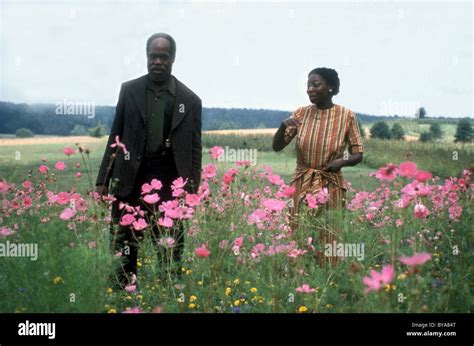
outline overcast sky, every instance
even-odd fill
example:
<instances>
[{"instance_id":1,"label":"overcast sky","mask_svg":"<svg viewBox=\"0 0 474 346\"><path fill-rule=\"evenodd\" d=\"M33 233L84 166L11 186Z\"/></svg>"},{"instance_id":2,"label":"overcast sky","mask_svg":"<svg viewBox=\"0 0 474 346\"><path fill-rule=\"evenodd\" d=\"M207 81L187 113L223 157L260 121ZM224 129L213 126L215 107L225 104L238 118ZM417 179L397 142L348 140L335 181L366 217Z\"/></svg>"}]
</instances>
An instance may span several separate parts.
<instances>
[{"instance_id":1,"label":"overcast sky","mask_svg":"<svg viewBox=\"0 0 474 346\"><path fill-rule=\"evenodd\" d=\"M412 115L418 106L424 106L429 115L473 116L473 5L471 1L463 2L375 2L371 1L345 2L299 2L183 1L1 1L0 40L0 100L16 102L92 102L115 106L121 82L146 74L145 42L154 32L167 32L177 40L177 56L173 69L174 75L202 97L204 107L236 107L290 110L309 103L305 92L307 73L315 67L331 67L339 71L342 87L334 102L362 113Z\"/></svg>"}]
</instances>

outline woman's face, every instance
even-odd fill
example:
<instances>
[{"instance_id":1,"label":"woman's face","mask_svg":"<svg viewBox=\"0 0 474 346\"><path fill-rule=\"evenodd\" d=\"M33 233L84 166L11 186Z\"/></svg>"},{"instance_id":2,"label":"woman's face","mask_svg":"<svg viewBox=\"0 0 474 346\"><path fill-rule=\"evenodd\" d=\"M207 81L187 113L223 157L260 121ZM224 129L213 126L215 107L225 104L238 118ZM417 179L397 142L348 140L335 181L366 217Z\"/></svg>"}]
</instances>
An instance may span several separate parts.
<instances>
[{"instance_id":1,"label":"woman's face","mask_svg":"<svg viewBox=\"0 0 474 346\"><path fill-rule=\"evenodd\" d=\"M316 74L311 74L308 78L307 89L307 93L312 104L319 104L324 103L328 98L329 100L332 96L329 91L330 87L326 82L320 75Z\"/></svg>"}]
</instances>

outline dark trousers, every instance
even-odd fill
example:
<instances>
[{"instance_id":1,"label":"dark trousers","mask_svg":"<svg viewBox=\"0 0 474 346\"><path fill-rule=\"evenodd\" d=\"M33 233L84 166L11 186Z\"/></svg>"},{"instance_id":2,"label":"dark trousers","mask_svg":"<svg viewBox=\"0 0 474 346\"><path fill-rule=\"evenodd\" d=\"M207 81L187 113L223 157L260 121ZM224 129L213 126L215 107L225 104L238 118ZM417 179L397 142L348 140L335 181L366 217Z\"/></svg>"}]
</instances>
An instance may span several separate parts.
<instances>
[{"instance_id":1,"label":"dark trousers","mask_svg":"<svg viewBox=\"0 0 474 346\"><path fill-rule=\"evenodd\" d=\"M183 224L177 220L171 229L165 229L155 223L159 220L150 219L153 214L153 210L159 213L158 208L161 203L172 199L171 183L178 177L173 155L170 153L163 156L145 157L139 169L132 192L127 197L120 197L116 196L116 201L112 203L111 238L111 244L113 252L122 252L122 265L120 269L116 274L120 286L123 287L130 282L131 275L137 273L137 260L140 241L143 239L144 231L135 231L132 226L120 226L121 217L126 213L125 209L119 210L120 201L132 206L140 206L142 210L146 210L145 217L148 223L153 222L152 233L152 238L157 252L160 265L170 265L163 261L169 257L169 251L172 251L171 257L175 263L179 263L182 257L184 246L184 231ZM144 183L150 183L152 179L157 179L162 182L162 187L158 192L160 199L155 205L151 205L144 202L141 198L141 188ZM175 246L170 250L166 251L162 246L158 245L158 240L164 236L172 236L175 241Z\"/></svg>"}]
</instances>

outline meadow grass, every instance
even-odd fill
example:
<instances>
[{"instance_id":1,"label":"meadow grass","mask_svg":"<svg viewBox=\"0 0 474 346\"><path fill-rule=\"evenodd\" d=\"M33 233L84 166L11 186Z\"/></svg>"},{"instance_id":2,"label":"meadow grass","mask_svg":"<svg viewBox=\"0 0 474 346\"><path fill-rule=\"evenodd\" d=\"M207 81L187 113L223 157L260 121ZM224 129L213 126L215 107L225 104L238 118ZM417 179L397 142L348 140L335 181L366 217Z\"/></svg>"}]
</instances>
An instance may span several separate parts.
<instances>
[{"instance_id":1,"label":"meadow grass","mask_svg":"<svg viewBox=\"0 0 474 346\"><path fill-rule=\"evenodd\" d=\"M262 256L258 262L250 260L251 247L259 242L268 246L274 242L275 231L262 230L246 221L251 211L258 207L261 198L253 197L256 190L264 190L265 181L251 178L253 167L241 170L232 187L233 195L224 199L218 185L211 186L214 206L210 204L197 209L195 217L186 223L195 233L186 235L185 254L180 277L166 276L158 263L151 240L147 234L140 250L138 291L128 292L111 290L109 278L119 260L109 249L109 233L106 218L110 213L104 205L98 205L89 199L84 221L68 222L58 219L65 206L48 206L44 194L35 197L35 206L18 214L2 215L2 224L16 230L11 241L39 244L39 257L36 262L26 258L2 258L0 276L0 312L117 312L136 307L148 312L158 306L166 312L295 312L307 310L313 312L471 312L474 306L471 283L473 278L472 232L473 210L468 196L460 196L464 214L459 222L453 222L444 211L426 220L414 218L412 209L398 211L385 207L377 216L381 221L386 217L403 220L402 228L391 224L378 228L363 219L365 214L353 211L336 216L343 224L342 242L365 245L365 257L361 262L351 257L334 267L320 267L310 254L293 260L283 253L272 256ZM0 147L0 176L11 182L20 183L30 178L36 186L45 179L37 170L43 156L54 175L47 183L48 189L55 192L75 190L84 194L89 186L82 159L76 154L69 158L62 153L63 144L47 144L39 146ZM356 189L374 191L381 183L368 175L381 165L404 162L407 148L412 151L411 159L424 169L447 175L458 167L442 159L430 164L429 158L447 155L451 149L420 144L368 141L366 157L363 164L343 169L343 173ZM289 184L295 165L295 156L292 147L278 154L264 149L258 151L257 166L268 165ZM376 293L365 294L362 279L372 269L379 271L384 263L396 263L397 277L393 284ZM325 217L313 219L305 209L301 216L301 226L292 239L303 249L308 238L318 239L315 230L324 227ZM432 260L420 268L419 274L412 275L397 263L397 257L423 251L432 253ZM90 157L86 159L94 182L105 145L105 137L102 142L89 145ZM242 138L227 138L219 137L205 142L207 147L214 145L242 148ZM245 238L241 258L230 250L221 249L223 241L233 242L239 235ZM194 249L206 243L212 254L207 258L196 258ZM312 294L298 294L294 289L305 283L317 290ZM235 167L233 162L217 163L219 178L229 167ZM66 171L56 172L53 167L57 159L68 163ZM249 206L242 204L241 193L251 196ZM459 159L460 168L470 161L461 155ZM470 152L471 147L458 147L459 153ZM256 139L268 147L269 142L267 137ZM203 166L211 162L209 155L204 154ZM79 170L84 176L79 180L73 174ZM21 160L15 160L15 151L21 152ZM81 162L82 169L74 169L75 162ZM217 205L225 206L225 212L220 211Z\"/></svg>"}]
</instances>

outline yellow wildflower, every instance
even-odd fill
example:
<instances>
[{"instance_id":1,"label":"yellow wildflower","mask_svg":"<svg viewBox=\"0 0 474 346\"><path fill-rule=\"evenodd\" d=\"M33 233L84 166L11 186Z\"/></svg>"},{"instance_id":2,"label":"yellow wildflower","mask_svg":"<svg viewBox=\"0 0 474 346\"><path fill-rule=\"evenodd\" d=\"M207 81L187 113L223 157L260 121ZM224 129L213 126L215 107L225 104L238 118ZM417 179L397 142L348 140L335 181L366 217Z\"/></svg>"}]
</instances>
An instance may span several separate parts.
<instances>
[{"instance_id":1,"label":"yellow wildflower","mask_svg":"<svg viewBox=\"0 0 474 346\"><path fill-rule=\"evenodd\" d=\"M300 306L298 310L300 313L304 313L308 311L308 308L305 306Z\"/></svg>"},{"instance_id":2,"label":"yellow wildflower","mask_svg":"<svg viewBox=\"0 0 474 346\"><path fill-rule=\"evenodd\" d=\"M64 282L62 278L58 276L57 276L53 279L53 283L55 284L59 284Z\"/></svg>"}]
</instances>

